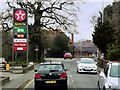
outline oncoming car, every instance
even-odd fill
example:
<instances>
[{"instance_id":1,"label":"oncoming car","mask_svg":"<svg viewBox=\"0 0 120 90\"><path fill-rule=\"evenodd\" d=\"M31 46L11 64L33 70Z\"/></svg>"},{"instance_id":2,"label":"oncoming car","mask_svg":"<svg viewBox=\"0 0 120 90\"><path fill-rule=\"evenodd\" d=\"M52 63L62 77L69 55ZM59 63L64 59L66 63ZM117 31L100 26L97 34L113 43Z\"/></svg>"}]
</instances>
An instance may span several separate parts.
<instances>
[{"instance_id":1,"label":"oncoming car","mask_svg":"<svg viewBox=\"0 0 120 90\"><path fill-rule=\"evenodd\" d=\"M82 58L78 61L77 62L77 72L79 73L84 72L88 72L97 74L97 64L96 66L97 63L91 58Z\"/></svg>"},{"instance_id":2,"label":"oncoming car","mask_svg":"<svg viewBox=\"0 0 120 90\"><path fill-rule=\"evenodd\" d=\"M118 62L110 62L108 63L107 63L103 70L100 72L99 76L98 85L98 89L101 90L120 90L120 63Z\"/></svg>"},{"instance_id":3,"label":"oncoming car","mask_svg":"<svg viewBox=\"0 0 120 90\"><path fill-rule=\"evenodd\" d=\"M72 59L72 57L71 53L65 53L64 55L64 59L68 58Z\"/></svg>"},{"instance_id":4,"label":"oncoming car","mask_svg":"<svg viewBox=\"0 0 120 90\"><path fill-rule=\"evenodd\" d=\"M42 88L53 88L51 89L57 88L61 88L61 90L67 90L67 76L66 71L67 71L64 67L64 65L60 62L44 62L46 63L41 63L39 67L38 66L38 70L35 70L36 74L35 75L35 90L38 90Z\"/></svg>"}]
</instances>

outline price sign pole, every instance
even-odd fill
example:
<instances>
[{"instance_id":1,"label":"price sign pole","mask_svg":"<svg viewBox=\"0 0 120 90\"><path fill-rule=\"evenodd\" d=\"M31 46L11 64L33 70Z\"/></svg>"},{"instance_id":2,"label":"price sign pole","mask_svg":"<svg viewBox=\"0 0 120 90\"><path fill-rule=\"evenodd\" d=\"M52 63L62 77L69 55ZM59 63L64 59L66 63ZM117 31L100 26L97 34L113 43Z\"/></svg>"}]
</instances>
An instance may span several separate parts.
<instances>
[{"instance_id":1,"label":"price sign pole","mask_svg":"<svg viewBox=\"0 0 120 90\"><path fill-rule=\"evenodd\" d=\"M27 59L26 62L28 65L28 10L23 8L14 8L13 11L13 45L12 60L12 68L14 68L14 59L15 61L14 55L15 53L13 52L17 51L15 52L20 51L26 51L27 58L26 56Z\"/></svg>"}]
</instances>

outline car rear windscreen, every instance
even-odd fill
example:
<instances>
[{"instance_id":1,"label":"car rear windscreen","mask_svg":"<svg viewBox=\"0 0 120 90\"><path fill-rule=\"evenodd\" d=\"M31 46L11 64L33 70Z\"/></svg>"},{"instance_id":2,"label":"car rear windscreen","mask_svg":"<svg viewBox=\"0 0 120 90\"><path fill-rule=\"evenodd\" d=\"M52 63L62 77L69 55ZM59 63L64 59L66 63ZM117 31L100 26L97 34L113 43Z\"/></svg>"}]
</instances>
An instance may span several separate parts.
<instances>
[{"instance_id":1,"label":"car rear windscreen","mask_svg":"<svg viewBox=\"0 0 120 90\"><path fill-rule=\"evenodd\" d=\"M54 71L59 71L63 70L62 66L60 65L55 65L47 64L43 64L45 65L40 65L39 70L40 71L46 71L44 72L49 71L47 72Z\"/></svg>"}]
</instances>

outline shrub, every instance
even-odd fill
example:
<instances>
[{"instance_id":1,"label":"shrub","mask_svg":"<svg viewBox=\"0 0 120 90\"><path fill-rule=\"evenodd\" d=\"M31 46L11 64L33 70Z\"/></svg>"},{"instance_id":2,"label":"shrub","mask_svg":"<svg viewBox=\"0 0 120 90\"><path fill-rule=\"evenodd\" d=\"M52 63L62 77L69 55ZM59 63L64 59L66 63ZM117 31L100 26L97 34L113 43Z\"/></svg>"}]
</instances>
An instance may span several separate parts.
<instances>
[{"instance_id":1,"label":"shrub","mask_svg":"<svg viewBox=\"0 0 120 90\"><path fill-rule=\"evenodd\" d=\"M116 61L120 60L120 49L114 49L116 50L109 51L107 54L107 58L111 61Z\"/></svg>"}]
</instances>

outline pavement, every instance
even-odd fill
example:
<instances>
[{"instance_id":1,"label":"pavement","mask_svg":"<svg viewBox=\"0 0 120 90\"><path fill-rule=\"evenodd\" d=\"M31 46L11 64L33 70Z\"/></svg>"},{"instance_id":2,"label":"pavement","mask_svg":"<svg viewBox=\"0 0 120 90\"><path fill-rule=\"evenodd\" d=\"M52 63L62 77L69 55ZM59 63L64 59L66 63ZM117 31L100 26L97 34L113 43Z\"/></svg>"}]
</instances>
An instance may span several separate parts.
<instances>
[{"instance_id":1,"label":"pavement","mask_svg":"<svg viewBox=\"0 0 120 90\"><path fill-rule=\"evenodd\" d=\"M24 83L28 80L34 77L35 72L33 71L35 70L31 70L26 73L23 73L17 74L9 72L2 72L2 76L9 77L10 77L10 81L6 83L3 85L2 84L2 88L3 90L7 88L13 88L17 89L18 88ZM37 67L37 66L38 65L34 66Z\"/></svg>"}]
</instances>

